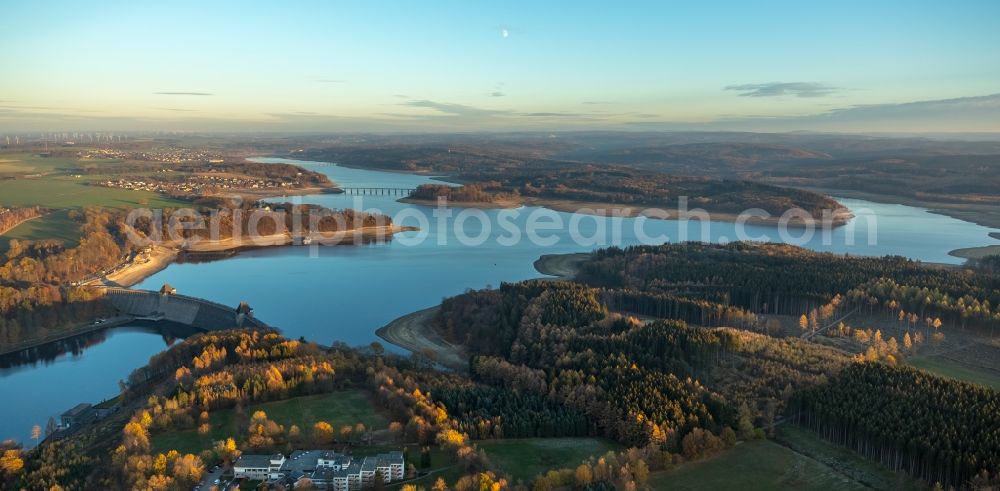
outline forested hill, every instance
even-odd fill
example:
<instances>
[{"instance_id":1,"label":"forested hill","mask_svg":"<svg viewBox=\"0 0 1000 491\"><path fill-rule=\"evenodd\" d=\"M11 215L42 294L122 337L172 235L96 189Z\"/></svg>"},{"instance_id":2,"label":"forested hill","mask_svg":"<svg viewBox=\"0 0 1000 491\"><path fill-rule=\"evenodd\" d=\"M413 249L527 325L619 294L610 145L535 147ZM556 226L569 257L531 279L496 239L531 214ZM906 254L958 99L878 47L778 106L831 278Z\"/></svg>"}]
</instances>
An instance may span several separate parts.
<instances>
[{"instance_id":1,"label":"forested hill","mask_svg":"<svg viewBox=\"0 0 1000 491\"><path fill-rule=\"evenodd\" d=\"M927 265L898 256L882 257L850 256L816 252L788 245L740 243L724 245L692 243L672 245L611 248L597 251L583 264L577 277L579 281L597 286L669 293L681 292L762 313L797 315L827 303L838 295L867 309L889 310L919 313L921 319L932 315L958 326L991 329L1000 325L1000 277L990 267L990 260L983 261L983 267L947 268Z\"/></svg>"},{"instance_id":2,"label":"forested hill","mask_svg":"<svg viewBox=\"0 0 1000 491\"><path fill-rule=\"evenodd\" d=\"M340 345L326 348L266 331L228 331L194 336L156 357L126 380L122 397L129 411L61 442L44 443L40 451L5 450L7 486L76 489L190 489L211 462L229 463L240 454L312 449L368 448L377 434L391 438L378 445L403 445L446 458L457 471L433 486L466 491L474 489L645 488L651 473L733 449L737 442L773 437L787 424L854 452L882 471L956 489L996 487L1000 461L1000 400L995 390L905 367L912 357L935 351L958 351L993 323L997 276L992 270L932 268L900 258L852 258L768 244L683 245L600 250L583 263L580 282L533 280L458 295L443 302L431 326L449 341L462 344L470 355L468 375L437 371L425 354L404 358L386 352L377 344L360 351ZM485 450L493 439L542 439L559 437L602 437L627 450L583 461L550 462L548 471L519 482ZM385 421L385 432L369 432L365 426L347 426L338 434L328 421L284 422L265 411L263 405L343 393L363 394ZM910 323L915 311L938 322ZM768 293L762 300L747 294L747 286ZM869 326L847 326L857 318Z\"/></svg>"},{"instance_id":3,"label":"forested hill","mask_svg":"<svg viewBox=\"0 0 1000 491\"><path fill-rule=\"evenodd\" d=\"M585 161L552 159L514 150L497 152L440 146L416 147L408 146L390 147L354 147L307 150L296 157L333 161L361 167L446 174L451 178L492 192L556 200L665 208L672 211L679 206L678 198L685 197L691 208L702 208L709 211L736 214L751 208L760 208L774 215L780 215L791 208L800 208L821 219L823 210L833 213L844 207L823 194L745 180L703 175L673 174L624 166L590 163Z\"/></svg>"},{"instance_id":4,"label":"forested hill","mask_svg":"<svg viewBox=\"0 0 1000 491\"><path fill-rule=\"evenodd\" d=\"M472 369L477 381L545 395L586 414L598 432L632 445L672 445L709 434L725 439L730 429L746 439L754 426L770 429L784 420L799 424L890 469L932 483L961 487L993 482L1000 465L1000 419L996 418L997 391L900 366L919 353L965 350L976 337L989 335L1000 320L993 307L1000 298L1000 279L990 267L943 268L896 257L881 258L837 256L782 245L735 243L727 245L686 244L599 250L582 263L575 282L528 281L464 294L444 301L433 323L444 338L465 345L473 354ZM465 428L500 432L488 413L465 410ZM578 431L571 414L560 431ZM868 325L853 327L854 318ZM474 397L491 400L485 393Z\"/></svg>"}]
</instances>

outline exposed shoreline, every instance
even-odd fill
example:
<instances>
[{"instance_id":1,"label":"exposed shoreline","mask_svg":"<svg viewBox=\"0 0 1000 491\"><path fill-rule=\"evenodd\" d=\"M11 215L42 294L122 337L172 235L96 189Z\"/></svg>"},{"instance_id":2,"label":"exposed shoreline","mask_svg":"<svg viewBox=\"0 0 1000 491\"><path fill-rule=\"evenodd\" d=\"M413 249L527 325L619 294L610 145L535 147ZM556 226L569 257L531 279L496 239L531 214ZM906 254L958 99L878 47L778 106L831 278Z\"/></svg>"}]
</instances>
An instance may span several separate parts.
<instances>
[{"instance_id":1,"label":"exposed shoreline","mask_svg":"<svg viewBox=\"0 0 1000 491\"><path fill-rule=\"evenodd\" d=\"M448 342L435 332L431 322L441 306L439 305L404 315L376 330L376 336L396 346L414 353L432 354L435 361L459 372L467 367L468 356L461 347ZM558 278L546 278L555 281L569 280L575 277L579 264L591 255L588 253L569 253L567 254L548 254L540 256L533 264L538 273Z\"/></svg>"},{"instance_id":2,"label":"exposed shoreline","mask_svg":"<svg viewBox=\"0 0 1000 491\"><path fill-rule=\"evenodd\" d=\"M804 186L795 186L796 188L820 193L830 196L837 195L845 198L858 199L887 204L895 204L927 209L930 213L942 215L990 228L1000 228L1000 206L985 204L961 203L947 203L923 200L904 196L880 194L858 191L840 189ZM1000 238L1000 233L992 234L993 238Z\"/></svg>"},{"instance_id":3,"label":"exposed shoreline","mask_svg":"<svg viewBox=\"0 0 1000 491\"><path fill-rule=\"evenodd\" d=\"M236 251L253 248L291 246L296 240L291 233L284 233L237 240L232 238L216 240L201 240L191 244L168 243L154 244L148 255L148 260L142 263L133 262L109 274L82 283L82 285L96 285L130 287L161 271L177 260L182 252L211 252L216 253ZM311 238L314 244L325 245L352 244L362 241L389 237L400 232L416 230L415 227L394 225L363 227L333 234L314 234Z\"/></svg>"},{"instance_id":4,"label":"exposed shoreline","mask_svg":"<svg viewBox=\"0 0 1000 491\"><path fill-rule=\"evenodd\" d=\"M976 247L962 248L950 251L948 254L951 256L967 259L980 259L989 255L1000 255L1000 245L994 244L996 245L991 245Z\"/></svg>"},{"instance_id":5,"label":"exposed shoreline","mask_svg":"<svg viewBox=\"0 0 1000 491\"><path fill-rule=\"evenodd\" d=\"M521 207L524 204L511 200L497 200L499 201L485 202L451 201L445 202L449 207L462 208L487 209L512 209ZM397 202L403 203L420 205L432 207L438 206L437 200L420 199L405 197L397 200Z\"/></svg>"},{"instance_id":6,"label":"exposed shoreline","mask_svg":"<svg viewBox=\"0 0 1000 491\"><path fill-rule=\"evenodd\" d=\"M667 220L679 220L683 219L696 220L700 219L700 214L690 212L681 217L678 211L659 209L666 212L666 216L645 216L642 211L653 209L642 205L627 205L542 198L522 197L520 201L510 200L500 200L493 202L479 202L447 201L447 206L455 208L493 209L514 209L526 206L535 206L568 213L579 213L593 216L634 218L641 215L649 218ZM745 224L778 227L782 218L778 216L765 217L750 216L745 220ZM711 221L735 223L742 219L739 214L707 211ZM832 227L844 226L855 215L845 208L833 214L831 222ZM403 203L435 207L439 204L436 200L419 199L406 197L396 200ZM785 224L788 228L803 228L808 225L799 220L792 220ZM820 225L819 220L813 219L812 226Z\"/></svg>"},{"instance_id":7,"label":"exposed shoreline","mask_svg":"<svg viewBox=\"0 0 1000 491\"><path fill-rule=\"evenodd\" d=\"M641 212L654 209L667 212L666 217L656 216L650 218L668 220L698 220L701 214L692 212L697 206L690 209L685 215L681 216L679 210L672 210L653 208L642 205L625 205L609 203L601 203L545 198L530 198L525 200L526 205L546 207L553 210L571 213L581 213L598 216L631 217L646 216ZM711 221L735 223L740 219L740 215L734 213L705 210ZM745 224L769 226L780 226L780 216L761 217L757 216L750 216L745 220ZM855 216L849 209L843 208L832 215L831 226L836 227L842 226ZM798 228L807 226L800 220L791 220L785 225L790 228ZM813 219L812 225L821 224L820 220Z\"/></svg>"},{"instance_id":8,"label":"exposed shoreline","mask_svg":"<svg viewBox=\"0 0 1000 491\"><path fill-rule=\"evenodd\" d=\"M282 188L280 192L273 192L267 189L257 190L244 189L234 193L227 194L221 193L208 196L225 198L235 194L242 196L248 196L257 199L280 198L290 198L300 196L330 194L340 194L344 191L335 183L330 186L313 186L298 188Z\"/></svg>"},{"instance_id":9,"label":"exposed shoreline","mask_svg":"<svg viewBox=\"0 0 1000 491\"><path fill-rule=\"evenodd\" d=\"M634 217L639 215L640 210L654 208L644 205L628 205L520 196L520 201L506 200L488 203L472 202L448 202L455 207L485 209L511 209L523 206L536 206L548 208L557 211L572 213L576 212L598 216L613 216ZM342 167L370 171L426 176L431 176L440 181L456 184L465 184L467 182L455 179L450 176L437 174L423 170L386 169L347 164L336 162L329 162ZM854 215L846 207L833 215L832 227L844 226ZM713 212L709 210L712 221L735 223L739 215L727 212ZM772 217L767 218L753 217L746 221L747 224L770 226L778 226L780 217ZM429 206L436 206L437 202L433 200L413 199L405 197L398 200L399 202ZM806 226L800 222L794 221L785 225L794 228ZM678 220L677 213L669 213L667 220ZM809 189L830 197L831 193L818 189ZM806 188L781 185L782 187L802 189ZM600 214L596 211L591 214L587 208L591 210L603 210ZM280 157L276 158L296 159L293 157ZM626 210L630 213L616 214ZM658 219L665 219L660 217L654 217Z\"/></svg>"},{"instance_id":10,"label":"exposed shoreline","mask_svg":"<svg viewBox=\"0 0 1000 491\"><path fill-rule=\"evenodd\" d=\"M430 354L435 362L457 371L463 371L468 365L468 357L459 346L449 343L434 332L431 322L441 306L436 306L410 313L393 320L388 324L376 330L376 335L394 345L414 353Z\"/></svg>"},{"instance_id":11,"label":"exposed shoreline","mask_svg":"<svg viewBox=\"0 0 1000 491\"><path fill-rule=\"evenodd\" d=\"M565 254L546 254L539 257L533 264L534 268L540 273L545 275L554 276L559 280L571 280L575 278L578 273L580 264L586 260L591 254L589 253L569 253Z\"/></svg>"}]
</instances>

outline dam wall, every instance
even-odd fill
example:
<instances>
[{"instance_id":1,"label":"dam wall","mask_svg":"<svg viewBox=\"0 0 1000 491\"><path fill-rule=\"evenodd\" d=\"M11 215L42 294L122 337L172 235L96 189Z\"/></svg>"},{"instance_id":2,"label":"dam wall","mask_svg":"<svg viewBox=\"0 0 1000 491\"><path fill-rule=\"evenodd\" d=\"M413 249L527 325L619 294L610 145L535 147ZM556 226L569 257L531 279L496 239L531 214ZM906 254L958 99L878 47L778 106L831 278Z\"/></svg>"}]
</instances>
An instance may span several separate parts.
<instances>
[{"instance_id":1,"label":"dam wall","mask_svg":"<svg viewBox=\"0 0 1000 491\"><path fill-rule=\"evenodd\" d=\"M132 316L138 319L165 320L190 326L207 331L237 328L264 328L269 326L251 315L239 313L236 308L198 298L169 293L119 288L106 288L105 294L108 301L123 314Z\"/></svg>"}]
</instances>

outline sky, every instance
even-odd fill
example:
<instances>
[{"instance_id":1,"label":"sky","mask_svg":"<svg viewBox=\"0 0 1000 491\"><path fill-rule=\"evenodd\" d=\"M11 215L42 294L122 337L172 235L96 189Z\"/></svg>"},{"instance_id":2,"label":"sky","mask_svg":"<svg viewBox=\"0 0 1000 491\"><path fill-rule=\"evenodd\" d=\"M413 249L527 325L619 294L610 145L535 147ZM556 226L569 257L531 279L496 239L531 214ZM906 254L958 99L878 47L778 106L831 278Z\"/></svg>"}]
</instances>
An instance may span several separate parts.
<instances>
[{"instance_id":1,"label":"sky","mask_svg":"<svg viewBox=\"0 0 1000 491\"><path fill-rule=\"evenodd\" d=\"M243 131L481 131L601 129L886 132L1000 132L1000 1L933 1L835 2L775 1L526 2L415 1L157 2L91 0L87 2L35 0L0 6L0 131L135 130Z\"/></svg>"}]
</instances>

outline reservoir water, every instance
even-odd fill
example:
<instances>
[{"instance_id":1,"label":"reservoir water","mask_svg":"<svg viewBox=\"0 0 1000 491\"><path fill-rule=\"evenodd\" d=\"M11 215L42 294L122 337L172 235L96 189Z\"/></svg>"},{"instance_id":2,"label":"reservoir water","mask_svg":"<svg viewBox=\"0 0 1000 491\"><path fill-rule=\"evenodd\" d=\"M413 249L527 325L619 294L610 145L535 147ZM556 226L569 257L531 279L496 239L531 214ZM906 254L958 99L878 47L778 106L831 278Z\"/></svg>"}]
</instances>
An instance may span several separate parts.
<instances>
[{"instance_id":1,"label":"reservoir water","mask_svg":"<svg viewBox=\"0 0 1000 491\"><path fill-rule=\"evenodd\" d=\"M702 239L702 225L693 220L684 227L677 221L581 216L547 211L547 220L563 221L564 227L537 233L545 243L530 240L523 232L535 208L528 207L511 210L453 210L452 217L436 218L432 207L399 203L396 196L362 196L325 194L273 200L320 204L332 208L360 207L396 216L405 210L423 212L429 221L420 224L412 215L402 220L401 225L419 225L422 231L402 233L388 243L333 247L289 247L249 250L227 259L204 263L173 264L135 287L153 290L168 282L182 293L234 306L245 300L253 307L257 317L293 336L328 344L336 340L359 346L377 340L374 331L400 315L437 304L442 298L466 291L539 276L532 264L542 254L588 251L612 242L615 230L621 230L620 245L639 244L643 235L675 241L682 238ZM0 389L15 399L0 407L0 438L13 437L28 443L31 425L39 424L80 402L97 402L118 392L118 382L168 344L169 339L151 333L124 330L108 334L106 339L78 354L61 356L54 361L0 370ZM995 243L988 235L991 229L912 207L848 199L838 199L859 216L846 225L835 229L826 238L818 232L803 245L816 250L857 255L900 255L924 261L959 264L962 260L947 255L949 250ZM359 170L326 164L261 158L262 162L291 162L322 172L343 187L412 188L434 180L427 176ZM738 239L735 224L714 221L705 227L705 237L714 242ZM757 240L783 240L775 227L747 225L746 234ZM461 238L487 237L482 245L466 246ZM512 230L522 231L522 238L506 246ZM577 236L566 230L571 221L576 224ZM870 231L870 214L878 225Z\"/></svg>"}]
</instances>

